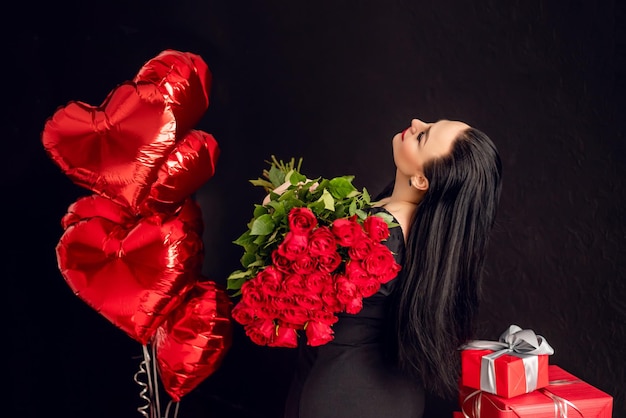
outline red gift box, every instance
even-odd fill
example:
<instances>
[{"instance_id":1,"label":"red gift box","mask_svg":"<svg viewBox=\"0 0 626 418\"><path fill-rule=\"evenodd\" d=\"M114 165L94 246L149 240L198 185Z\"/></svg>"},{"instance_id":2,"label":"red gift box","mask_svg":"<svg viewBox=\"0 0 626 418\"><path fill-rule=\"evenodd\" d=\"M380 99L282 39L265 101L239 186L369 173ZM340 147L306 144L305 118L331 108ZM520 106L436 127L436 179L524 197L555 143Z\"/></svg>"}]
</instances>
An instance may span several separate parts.
<instances>
[{"instance_id":1,"label":"red gift box","mask_svg":"<svg viewBox=\"0 0 626 418\"><path fill-rule=\"evenodd\" d=\"M466 349L461 352L462 373L461 378L461 384L465 386L503 397L508 398L524 394L548 385L548 355L529 355L512 353L505 351Z\"/></svg>"},{"instance_id":2,"label":"red gift box","mask_svg":"<svg viewBox=\"0 0 626 418\"><path fill-rule=\"evenodd\" d=\"M553 354L554 350L542 336L535 334L533 330L523 329L516 325L512 325L499 336L499 341L474 340L467 343L461 352L462 371L461 378L461 385L503 397L508 398L528 393L548 385L548 356Z\"/></svg>"},{"instance_id":3,"label":"red gift box","mask_svg":"<svg viewBox=\"0 0 626 418\"><path fill-rule=\"evenodd\" d=\"M555 365L550 365L548 369L550 384L544 388L522 395L511 398L505 398L464 386L460 386L459 400L463 417L478 418L523 418L527 417L538 418L575 418L579 417L612 418L613 397L581 380Z\"/></svg>"}]
</instances>

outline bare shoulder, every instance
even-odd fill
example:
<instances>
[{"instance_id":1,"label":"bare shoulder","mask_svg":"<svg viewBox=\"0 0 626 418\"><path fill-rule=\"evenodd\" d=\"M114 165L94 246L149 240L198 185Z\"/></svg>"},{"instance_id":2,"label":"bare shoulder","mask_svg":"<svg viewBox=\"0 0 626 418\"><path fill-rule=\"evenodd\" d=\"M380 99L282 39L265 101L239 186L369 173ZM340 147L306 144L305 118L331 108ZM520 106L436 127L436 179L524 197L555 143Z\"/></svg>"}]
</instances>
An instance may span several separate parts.
<instances>
[{"instance_id":1,"label":"bare shoulder","mask_svg":"<svg viewBox=\"0 0 626 418\"><path fill-rule=\"evenodd\" d=\"M406 242L411 225L411 222L415 213L417 209L417 205L412 203L404 202L393 201L389 201L383 206L387 211L392 214L399 224L403 232L404 238Z\"/></svg>"},{"instance_id":2,"label":"bare shoulder","mask_svg":"<svg viewBox=\"0 0 626 418\"><path fill-rule=\"evenodd\" d=\"M373 203L372 207L382 207L389 203L390 201L390 197L386 197Z\"/></svg>"}]
</instances>

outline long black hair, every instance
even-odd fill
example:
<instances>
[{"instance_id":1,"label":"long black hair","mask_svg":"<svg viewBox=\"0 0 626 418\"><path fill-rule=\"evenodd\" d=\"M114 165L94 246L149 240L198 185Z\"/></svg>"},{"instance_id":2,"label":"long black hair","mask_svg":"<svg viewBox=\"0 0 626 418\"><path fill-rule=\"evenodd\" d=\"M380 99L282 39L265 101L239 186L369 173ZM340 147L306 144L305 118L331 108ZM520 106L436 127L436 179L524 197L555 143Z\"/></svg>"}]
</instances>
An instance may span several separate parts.
<instances>
[{"instance_id":1,"label":"long black hair","mask_svg":"<svg viewBox=\"0 0 626 418\"><path fill-rule=\"evenodd\" d=\"M424 173L429 182L429 187L419 205L412 221L407 240L403 278L394 294L391 318L395 328L393 349L399 367L422 381L427 390L444 397L452 396L458 388L460 356L458 348L473 337L474 318L478 308L481 276L489 236L494 223L500 195L502 170L500 157L495 146L488 136L475 128L468 128L454 141L450 154L432 161L424 167ZM391 185L376 198L381 198L390 193Z\"/></svg>"}]
</instances>

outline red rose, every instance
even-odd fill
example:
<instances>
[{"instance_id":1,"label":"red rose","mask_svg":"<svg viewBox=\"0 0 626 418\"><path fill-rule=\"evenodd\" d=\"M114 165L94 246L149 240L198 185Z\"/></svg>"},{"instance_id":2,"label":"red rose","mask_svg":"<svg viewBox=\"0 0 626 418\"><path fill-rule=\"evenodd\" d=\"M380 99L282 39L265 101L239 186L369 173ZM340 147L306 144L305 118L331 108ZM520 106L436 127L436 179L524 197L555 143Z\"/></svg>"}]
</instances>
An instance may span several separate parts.
<instances>
[{"instance_id":1,"label":"red rose","mask_svg":"<svg viewBox=\"0 0 626 418\"><path fill-rule=\"evenodd\" d=\"M246 335L255 343L259 345L267 345L273 336L275 332L275 326L272 320L258 320L253 323L249 324L244 327Z\"/></svg>"},{"instance_id":2,"label":"red rose","mask_svg":"<svg viewBox=\"0 0 626 418\"><path fill-rule=\"evenodd\" d=\"M290 260L295 260L298 256L306 254L308 246L308 240L307 236L293 234L295 233L288 232L285 237L283 241L278 248L279 253Z\"/></svg>"},{"instance_id":3,"label":"red rose","mask_svg":"<svg viewBox=\"0 0 626 418\"><path fill-rule=\"evenodd\" d=\"M371 275L365 270L360 262L351 260L346 263L345 275L352 281L360 279L368 279Z\"/></svg>"},{"instance_id":4,"label":"red rose","mask_svg":"<svg viewBox=\"0 0 626 418\"><path fill-rule=\"evenodd\" d=\"M297 207L290 210L288 217L290 231L297 235L307 235L311 231L317 226L317 221L316 217L313 212L309 209L304 207Z\"/></svg>"},{"instance_id":5,"label":"red rose","mask_svg":"<svg viewBox=\"0 0 626 418\"><path fill-rule=\"evenodd\" d=\"M319 322L330 326L338 321L338 318L331 312L320 310L316 310L318 311L313 312L311 316L311 320Z\"/></svg>"},{"instance_id":6,"label":"red rose","mask_svg":"<svg viewBox=\"0 0 626 418\"><path fill-rule=\"evenodd\" d=\"M326 306L326 310L333 312L338 312L341 310L342 306L341 302L337 299L337 292L335 286L331 283L326 286L322 291L321 296L323 301Z\"/></svg>"},{"instance_id":7,"label":"red rose","mask_svg":"<svg viewBox=\"0 0 626 418\"><path fill-rule=\"evenodd\" d=\"M344 306L347 313L354 314L358 313L362 308L362 298L359 293L356 284L346 278L343 276L336 279L337 298Z\"/></svg>"},{"instance_id":8,"label":"red rose","mask_svg":"<svg viewBox=\"0 0 626 418\"><path fill-rule=\"evenodd\" d=\"M378 278L379 282L384 284L395 278L401 270L401 266L397 263L393 265L382 274L384 275L378 276Z\"/></svg>"},{"instance_id":9,"label":"red rose","mask_svg":"<svg viewBox=\"0 0 626 418\"><path fill-rule=\"evenodd\" d=\"M309 236L309 252L311 256L315 257L321 255L328 255L336 252L337 243L335 237L331 231L328 227L321 227L314 230Z\"/></svg>"},{"instance_id":10,"label":"red rose","mask_svg":"<svg viewBox=\"0 0 626 418\"><path fill-rule=\"evenodd\" d=\"M373 276L367 277L360 277L355 279L354 282L356 284L359 294L364 297L369 297L373 295L380 289L381 283L377 277Z\"/></svg>"},{"instance_id":11,"label":"red rose","mask_svg":"<svg viewBox=\"0 0 626 418\"><path fill-rule=\"evenodd\" d=\"M346 304L354 298L358 296L357 288L355 284L344 276L339 276L336 280L336 286L337 298L342 304Z\"/></svg>"},{"instance_id":12,"label":"red rose","mask_svg":"<svg viewBox=\"0 0 626 418\"><path fill-rule=\"evenodd\" d=\"M305 280L301 275L297 274L290 274L286 275L283 283L283 287L286 294L290 295L294 295L299 294L308 293L309 291L306 286Z\"/></svg>"},{"instance_id":13,"label":"red rose","mask_svg":"<svg viewBox=\"0 0 626 418\"><path fill-rule=\"evenodd\" d=\"M345 303L345 311L350 314L355 314L359 313L362 309L363 308L363 304L362 297L356 297Z\"/></svg>"},{"instance_id":14,"label":"red rose","mask_svg":"<svg viewBox=\"0 0 626 418\"><path fill-rule=\"evenodd\" d=\"M235 305L231 311L231 315L233 319L242 325L246 325L251 323L255 320L254 309L242 302L240 302Z\"/></svg>"},{"instance_id":15,"label":"red rose","mask_svg":"<svg viewBox=\"0 0 626 418\"><path fill-rule=\"evenodd\" d=\"M287 294L283 292L283 294L277 296L273 296L270 300L268 305L274 314L276 314L284 309L292 308L296 306L296 302L292 296Z\"/></svg>"},{"instance_id":16,"label":"red rose","mask_svg":"<svg viewBox=\"0 0 626 418\"><path fill-rule=\"evenodd\" d=\"M294 299L297 305L304 309L311 310L317 310L323 308L323 302L320 296L314 294L308 293L310 294L302 294L294 295Z\"/></svg>"},{"instance_id":17,"label":"red rose","mask_svg":"<svg viewBox=\"0 0 626 418\"><path fill-rule=\"evenodd\" d=\"M262 305L255 310L255 315L260 319L273 319L277 317L277 311L273 305L275 297L270 297L270 298L265 305Z\"/></svg>"},{"instance_id":18,"label":"red rose","mask_svg":"<svg viewBox=\"0 0 626 418\"><path fill-rule=\"evenodd\" d=\"M385 245L376 242L372 247L370 254L361 262L366 271L372 275L379 276L383 276L388 270L393 268L396 263L392 253Z\"/></svg>"},{"instance_id":19,"label":"red rose","mask_svg":"<svg viewBox=\"0 0 626 418\"><path fill-rule=\"evenodd\" d=\"M355 240L351 246L348 251L349 257L353 260L360 260L364 259L371 250L371 247L374 242L372 239L364 235L361 239Z\"/></svg>"},{"instance_id":20,"label":"red rose","mask_svg":"<svg viewBox=\"0 0 626 418\"><path fill-rule=\"evenodd\" d=\"M280 347L293 348L297 347L297 333L295 329L281 324L276 327L276 331L272 338L267 345L271 347Z\"/></svg>"},{"instance_id":21,"label":"red rose","mask_svg":"<svg viewBox=\"0 0 626 418\"><path fill-rule=\"evenodd\" d=\"M313 272L316 267L316 261L311 257L307 254L298 257L294 260L291 266L292 269L295 273L304 275Z\"/></svg>"},{"instance_id":22,"label":"red rose","mask_svg":"<svg viewBox=\"0 0 626 418\"><path fill-rule=\"evenodd\" d=\"M304 276L305 285L308 290L313 293L320 293L324 287L326 283L330 283L332 279L330 275L326 273L319 271L314 271Z\"/></svg>"},{"instance_id":23,"label":"red rose","mask_svg":"<svg viewBox=\"0 0 626 418\"><path fill-rule=\"evenodd\" d=\"M291 269L292 261L285 256L281 254L278 250L274 250L271 255L273 264L276 269L283 273L290 273Z\"/></svg>"},{"instance_id":24,"label":"red rose","mask_svg":"<svg viewBox=\"0 0 626 418\"><path fill-rule=\"evenodd\" d=\"M336 219L332 224L331 227L332 232L341 246L347 247L351 247L356 237L363 233L362 229L359 224L352 220L347 218Z\"/></svg>"},{"instance_id":25,"label":"red rose","mask_svg":"<svg viewBox=\"0 0 626 418\"><path fill-rule=\"evenodd\" d=\"M290 308L285 308L278 312L278 318L287 323L291 324L295 327L296 325L300 327L309 320L308 312L304 309L298 306L294 306Z\"/></svg>"},{"instance_id":26,"label":"red rose","mask_svg":"<svg viewBox=\"0 0 626 418\"><path fill-rule=\"evenodd\" d=\"M313 321L309 321L306 326L305 330L307 339L307 344L310 346L318 346L323 345L327 343L333 339L333 332L332 328L328 325L320 322Z\"/></svg>"},{"instance_id":27,"label":"red rose","mask_svg":"<svg viewBox=\"0 0 626 418\"><path fill-rule=\"evenodd\" d=\"M241 286L242 296L241 301L252 308L256 308L260 306L265 304L267 300L267 296L264 292L261 286L258 285L258 274L256 277L243 283L242 288Z\"/></svg>"},{"instance_id":28,"label":"red rose","mask_svg":"<svg viewBox=\"0 0 626 418\"><path fill-rule=\"evenodd\" d=\"M388 226L384 219L378 216L368 216L365 220L363 225L369 237L376 242L380 242L388 238L390 234Z\"/></svg>"},{"instance_id":29,"label":"red rose","mask_svg":"<svg viewBox=\"0 0 626 418\"><path fill-rule=\"evenodd\" d=\"M331 273L341 264L342 260L340 254L336 253L326 255L322 255L318 256L317 261L317 266L318 270L324 273Z\"/></svg>"},{"instance_id":30,"label":"red rose","mask_svg":"<svg viewBox=\"0 0 626 418\"><path fill-rule=\"evenodd\" d=\"M277 295L281 292L282 284L282 273L276 268L272 266L269 266L257 274L256 279L258 282L258 286L262 288L265 294L270 295Z\"/></svg>"}]
</instances>

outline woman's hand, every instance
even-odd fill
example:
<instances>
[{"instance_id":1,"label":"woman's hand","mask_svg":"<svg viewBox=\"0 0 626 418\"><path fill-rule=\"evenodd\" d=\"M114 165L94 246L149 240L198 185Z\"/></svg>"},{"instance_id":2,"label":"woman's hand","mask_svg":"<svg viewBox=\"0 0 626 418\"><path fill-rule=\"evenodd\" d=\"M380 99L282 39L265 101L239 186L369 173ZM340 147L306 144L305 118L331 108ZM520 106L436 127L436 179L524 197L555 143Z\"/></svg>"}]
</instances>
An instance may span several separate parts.
<instances>
[{"instance_id":1,"label":"woman's hand","mask_svg":"<svg viewBox=\"0 0 626 418\"><path fill-rule=\"evenodd\" d=\"M291 185L290 181L286 181L271 192L267 194L262 203L264 205L268 204L271 200L271 195L272 193L280 195L281 194L288 189ZM309 191L313 192L320 184L316 182L309 187ZM300 186L307 183L313 180L307 178L307 182L299 182L296 186Z\"/></svg>"}]
</instances>

